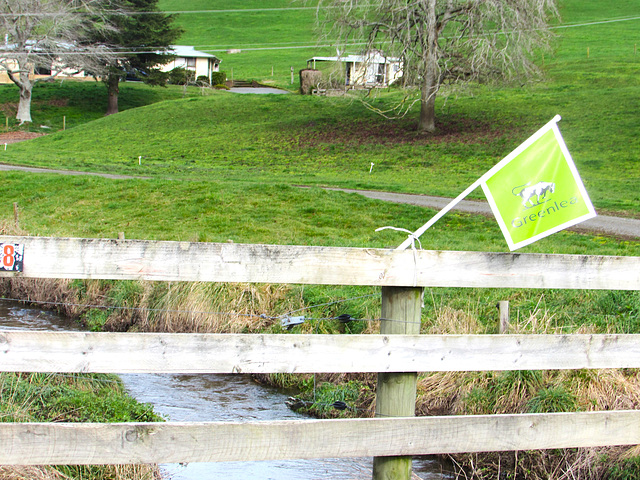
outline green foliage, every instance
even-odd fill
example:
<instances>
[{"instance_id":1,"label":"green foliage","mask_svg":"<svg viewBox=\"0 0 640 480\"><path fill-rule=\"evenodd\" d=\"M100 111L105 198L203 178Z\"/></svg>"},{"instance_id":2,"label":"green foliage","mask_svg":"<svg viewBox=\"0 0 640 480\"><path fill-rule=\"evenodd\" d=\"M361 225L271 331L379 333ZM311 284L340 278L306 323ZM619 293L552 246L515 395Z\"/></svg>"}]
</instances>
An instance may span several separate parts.
<instances>
[{"instance_id":1,"label":"green foliage","mask_svg":"<svg viewBox=\"0 0 640 480\"><path fill-rule=\"evenodd\" d=\"M205 76L201 75L196 78L196 82L195 83L199 86L210 86L209 80L207 76Z\"/></svg>"},{"instance_id":2,"label":"green foliage","mask_svg":"<svg viewBox=\"0 0 640 480\"><path fill-rule=\"evenodd\" d=\"M184 33L181 28L174 25L175 16L162 14L158 8L158 0L121 0L121 7L133 13L129 15L115 14L108 19L116 28L108 30L104 29L97 30L94 34L94 41L105 45L118 51L123 51L128 53L118 55L118 59L104 64L114 73L119 73L123 72L136 74L140 80L147 81L148 73L153 70L157 65L167 63L172 56L163 52L174 43ZM148 78L151 83L158 80L158 76L152 76ZM137 51L141 53L131 53Z\"/></svg>"},{"instance_id":3,"label":"green foliage","mask_svg":"<svg viewBox=\"0 0 640 480\"><path fill-rule=\"evenodd\" d=\"M227 78L226 72L220 71L218 72L212 72L211 77L211 85L218 85L223 84L226 82Z\"/></svg>"},{"instance_id":4,"label":"green foliage","mask_svg":"<svg viewBox=\"0 0 640 480\"><path fill-rule=\"evenodd\" d=\"M148 85L166 87L169 79L169 72L165 72L156 68L152 68L147 70L146 74L142 80Z\"/></svg>"},{"instance_id":5,"label":"green foliage","mask_svg":"<svg viewBox=\"0 0 640 480\"><path fill-rule=\"evenodd\" d=\"M618 320L612 325L616 325L615 331L622 334L640 332L640 292L634 291L608 291L600 296L597 301L597 306L611 316Z\"/></svg>"},{"instance_id":6,"label":"green foliage","mask_svg":"<svg viewBox=\"0 0 640 480\"><path fill-rule=\"evenodd\" d=\"M575 411L577 406L575 396L561 386L540 389L536 395L530 399L527 405L529 413L544 413L567 412Z\"/></svg>"},{"instance_id":7,"label":"green foliage","mask_svg":"<svg viewBox=\"0 0 640 480\"><path fill-rule=\"evenodd\" d=\"M313 395L313 401L309 409L309 413L318 416L347 417L354 416L355 406L362 393L362 389L368 389L361 382L352 380L345 383L337 384L326 382L319 384L312 393ZM340 409L344 406L340 403L346 404L346 409Z\"/></svg>"},{"instance_id":8,"label":"green foliage","mask_svg":"<svg viewBox=\"0 0 640 480\"><path fill-rule=\"evenodd\" d=\"M609 468L606 478L609 480L637 480L640 476L640 457L634 457L632 458L624 459L616 463Z\"/></svg>"},{"instance_id":9,"label":"green foliage","mask_svg":"<svg viewBox=\"0 0 640 480\"><path fill-rule=\"evenodd\" d=\"M112 305L129 306L135 306L140 304L140 299L143 293L143 289L140 283L135 281L119 281L113 283L113 287L109 289L108 296L108 300Z\"/></svg>"},{"instance_id":10,"label":"green foliage","mask_svg":"<svg viewBox=\"0 0 640 480\"><path fill-rule=\"evenodd\" d=\"M83 322L89 330L96 332L102 331L104 326L107 321L109 314L108 312L102 309L96 309L94 308L87 311L82 318Z\"/></svg>"},{"instance_id":11,"label":"green foliage","mask_svg":"<svg viewBox=\"0 0 640 480\"><path fill-rule=\"evenodd\" d=\"M466 410L471 414L488 414L493 412L495 407L495 399L490 389L478 386L472 388L468 394L464 398L464 402L466 406Z\"/></svg>"},{"instance_id":12,"label":"green foliage","mask_svg":"<svg viewBox=\"0 0 640 480\"><path fill-rule=\"evenodd\" d=\"M78 374L72 375L48 374L0 373L0 422L20 422L117 422L130 421L151 422L159 420L150 406L141 404L125 393L121 384L115 375L93 374Z\"/></svg>"},{"instance_id":13,"label":"green foliage","mask_svg":"<svg viewBox=\"0 0 640 480\"><path fill-rule=\"evenodd\" d=\"M168 83L174 85L186 85L194 83L194 74L191 70L187 70L183 67L176 67L168 72Z\"/></svg>"}]
</instances>

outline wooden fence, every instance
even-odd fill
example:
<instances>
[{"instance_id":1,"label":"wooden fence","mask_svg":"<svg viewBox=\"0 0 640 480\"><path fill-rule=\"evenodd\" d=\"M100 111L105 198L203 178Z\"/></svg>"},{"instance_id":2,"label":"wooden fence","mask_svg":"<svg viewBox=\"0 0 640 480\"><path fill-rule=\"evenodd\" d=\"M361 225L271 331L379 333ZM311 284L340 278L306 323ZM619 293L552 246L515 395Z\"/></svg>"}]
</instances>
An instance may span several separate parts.
<instances>
[{"instance_id":1,"label":"wooden fence","mask_svg":"<svg viewBox=\"0 0 640 480\"><path fill-rule=\"evenodd\" d=\"M640 257L626 257L453 252L286 246L24 237L0 237L0 242L24 244L23 272L0 272L0 276L86 279L90 278L381 286L383 303L381 335L247 335L223 334L79 333L0 331L0 372L139 372L228 373L379 372L377 412L386 418L247 422L80 424L0 423L0 464L104 464L233 461L368 456L374 456L374 478L382 478L386 460L411 455L640 444L640 411L613 411L578 413L424 417L413 418L411 385L401 394L385 391L387 379L416 374L405 372L603 368L640 368L640 335L417 335L414 318L419 318L419 293L422 287L483 287L640 290Z\"/></svg>"}]
</instances>

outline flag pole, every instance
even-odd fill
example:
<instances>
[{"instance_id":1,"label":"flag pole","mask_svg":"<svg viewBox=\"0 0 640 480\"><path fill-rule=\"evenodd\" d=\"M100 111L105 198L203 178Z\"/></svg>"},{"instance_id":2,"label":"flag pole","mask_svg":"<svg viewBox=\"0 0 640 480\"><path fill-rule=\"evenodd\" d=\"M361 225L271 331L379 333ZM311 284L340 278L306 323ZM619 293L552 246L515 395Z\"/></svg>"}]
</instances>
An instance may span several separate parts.
<instances>
[{"instance_id":1,"label":"flag pole","mask_svg":"<svg viewBox=\"0 0 640 480\"><path fill-rule=\"evenodd\" d=\"M554 118L541 128L526 141L510 154L483 175L441 210L425 224L408 237L405 241L396 248L396 250L402 250L406 249L413 244L413 242L443 216L456 206L461 201L473 191L489 179L507 163L543 133L552 125L556 124L562 118L557 114Z\"/></svg>"},{"instance_id":2,"label":"flag pole","mask_svg":"<svg viewBox=\"0 0 640 480\"><path fill-rule=\"evenodd\" d=\"M420 236L436 222L453 208L474 190L482 184L485 179L485 175L476 181L441 210L425 224L408 237L403 243L396 248L396 250L403 250L412 245L414 239L416 239Z\"/></svg>"}]
</instances>

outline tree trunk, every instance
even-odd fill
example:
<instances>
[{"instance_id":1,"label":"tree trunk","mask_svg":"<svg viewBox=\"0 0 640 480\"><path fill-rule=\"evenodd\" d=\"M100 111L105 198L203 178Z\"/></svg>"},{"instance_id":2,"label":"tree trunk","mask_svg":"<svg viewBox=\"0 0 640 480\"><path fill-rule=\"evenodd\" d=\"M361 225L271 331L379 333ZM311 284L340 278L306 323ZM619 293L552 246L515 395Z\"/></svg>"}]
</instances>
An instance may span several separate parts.
<instances>
[{"instance_id":1,"label":"tree trunk","mask_svg":"<svg viewBox=\"0 0 640 480\"><path fill-rule=\"evenodd\" d=\"M426 51L423 52L423 82L421 92L421 109L418 130L434 133L436 129L435 124L435 100L438 89L438 77L439 73L438 60L438 29L436 13L436 0L429 0L427 7L427 13L426 32L422 32L427 38Z\"/></svg>"},{"instance_id":2,"label":"tree trunk","mask_svg":"<svg viewBox=\"0 0 640 480\"><path fill-rule=\"evenodd\" d=\"M107 86L108 90L108 105L107 110L105 115L109 115L113 114L118 113L118 105L119 83L120 78L119 75L109 74L106 81Z\"/></svg>"},{"instance_id":3,"label":"tree trunk","mask_svg":"<svg viewBox=\"0 0 640 480\"><path fill-rule=\"evenodd\" d=\"M426 78L422 87L420 116L418 130L434 133L436 129L435 124L435 100L437 89L437 85L435 85L435 79L429 79L430 74L428 73Z\"/></svg>"},{"instance_id":4,"label":"tree trunk","mask_svg":"<svg viewBox=\"0 0 640 480\"><path fill-rule=\"evenodd\" d=\"M30 111L33 85L28 77L28 74L21 74L18 86L20 90L20 96L16 118L21 124L28 122L32 122L31 114Z\"/></svg>"}]
</instances>

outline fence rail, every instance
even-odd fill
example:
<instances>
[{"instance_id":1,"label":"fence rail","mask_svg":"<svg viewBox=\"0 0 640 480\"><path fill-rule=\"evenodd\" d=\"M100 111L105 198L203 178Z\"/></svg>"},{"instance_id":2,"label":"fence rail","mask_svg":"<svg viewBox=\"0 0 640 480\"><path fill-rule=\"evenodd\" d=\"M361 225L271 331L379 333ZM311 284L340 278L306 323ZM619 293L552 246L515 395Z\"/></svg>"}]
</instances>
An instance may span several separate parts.
<instances>
[{"instance_id":1,"label":"fence rail","mask_svg":"<svg viewBox=\"0 0 640 480\"><path fill-rule=\"evenodd\" d=\"M618 411L528 415L501 415L412 418L404 413L394 414L396 404L415 401L415 373L404 372L602 368L640 368L640 335L413 335L420 316L420 287L488 287L640 290L640 257L624 257L453 252L141 241L129 240L68 239L4 236L0 242L24 244L23 272L0 272L0 276L55 278L322 284L337 285L373 285L382 287L382 335L340 335L126 334L0 331L0 371L51 372L136 372L229 373L378 372L377 415L397 418L255 422L90 424L0 423L0 464L101 464L187 462L374 456L374 478L405 478L409 469L387 461L391 455L406 466L407 455L640 444L640 411Z\"/></svg>"},{"instance_id":2,"label":"fence rail","mask_svg":"<svg viewBox=\"0 0 640 480\"><path fill-rule=\"evenodd\" d=\"M640 257L495 253L444 251L401 251L385 249L177 242L0 236L0 242L16 242L25 245L23 277L47 278L187 281L278 283L303 284L441 287L550 288L575 289L608 289L631 290L640 289ZM16 274L0 272L4 276Z\"/></svg>"},{"instance_id":3,"label":"fence rail","mask_svg":"<svg viewBox=\"0 0 640 480\"><path fill-rule=\"evenodd\" d=\"M250 422L77 424L50 423L26 424L0 424L0 464L38 465L47 464L116 464L277 460L309 458L333 458L501 451L640 444L640 412L636 411L581 412L579 413L360 419L336 420L301 420Z\"/></svg>"},{"instance_id":4,"label":"fence rail","mask_svg":"<svg viewBox=\"0 0 640 480\"><path fill-rule=\"evenodd\" d=\"M366 372L502 371L506 370L640 368L640 335L342 335L254 334L175 334L0 331L0 371L102 373L331 373Z\"/></svg>"}]
</instances>

